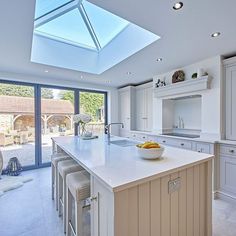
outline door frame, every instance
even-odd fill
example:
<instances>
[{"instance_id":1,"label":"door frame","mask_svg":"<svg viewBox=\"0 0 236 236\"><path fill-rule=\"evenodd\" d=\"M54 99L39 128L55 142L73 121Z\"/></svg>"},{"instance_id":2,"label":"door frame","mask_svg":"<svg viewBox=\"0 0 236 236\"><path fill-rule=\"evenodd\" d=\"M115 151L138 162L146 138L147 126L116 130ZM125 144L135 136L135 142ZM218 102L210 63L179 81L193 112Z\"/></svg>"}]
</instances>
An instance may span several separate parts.
<instances>
[{"instance_id":1,"label":"door frame","mask_svg":"<svg viewBox=\"0 0 236 236\"><path fill-rule=\"evenodd\" d=\"M42 143L41 120L41 88L46 88L57 89L74 91L74 110L75 114L79 114L79 106L80 108L79 100L80 92L84 92L99 93L104 95L104 103L105 121L105 125L107 125L108 121L108 93L107 91L88 89L78 88L63 86L54 85L40 84L34 83L9 80L0 79L0 84L8 84L26 86L30 86L34 88L34 111L35 133L35 164L33 165L23 166L23 170L29 170L36 169L44 167L48 167L52 164L50 162L44 163L42 163ZM75 127L75 135L78 135L78 130L76 126Z\"/></svg>"}]
</instances>

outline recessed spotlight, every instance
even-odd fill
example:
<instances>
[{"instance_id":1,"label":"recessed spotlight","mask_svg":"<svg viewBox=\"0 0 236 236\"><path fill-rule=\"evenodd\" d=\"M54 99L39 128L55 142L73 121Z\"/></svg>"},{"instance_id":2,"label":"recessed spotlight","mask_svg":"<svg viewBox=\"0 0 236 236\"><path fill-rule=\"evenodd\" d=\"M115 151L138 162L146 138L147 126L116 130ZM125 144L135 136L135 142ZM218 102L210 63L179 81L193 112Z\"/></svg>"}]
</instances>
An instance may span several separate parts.
<instances>
[{"instance_id":1,"label":"recessed spotlight","mask_svg":"<svg viewBox=\"0 0 236 236\"><path fill-rule=\"evenodd\" d=\"M47 73L50 71L46 70L43 72Z\"/></svg>"},{"instance_id":2,"label":"recessed spotlight","mask_svg":"<svg viewBox=\"0 0 236 236\"><path fill-rule=\"evenodd\" d=\"M132 74L132 72L128 72L125 74L130 75Z\"/></svg>"},{"instance_id":3,"label":"recessed spotlight","mask_svg":"<svg viewBox=\"0 0 236 236\"><path fill-rule=\"evenodd\" d=\"M183 6L183 2L176 2L173 7L174 10L180 10Z\"/></svg>"},{"instance_id":4,"label":"recessed spotlight","mask_svg":"<svg viewBox=\"0 0 236 236\"><path fill-rule=\"evenodd\" d=\"M158 59L155 61L160 62L162 61L162 58L156 58Z\"/></svg>"},{"instance_id":5,"label":"recessed spotlight","mask_svg":"<svg viewBox=\"0 0 236 236\"><path fill-rule=\"evenodd\" d=\"M221 33L220 32L216 32L212 34L211 37L214 38L220 36Z\"/></svg>"},{"instance_id":6,"label":"recessed spotlight","mask_svg":"<svg viewBox=\"0 0 236 236\"><path fill-rule=\"evenodd\" d=\"M82 80L84 78L82 74L80 77Z\"/></svg>"}]
</instances>

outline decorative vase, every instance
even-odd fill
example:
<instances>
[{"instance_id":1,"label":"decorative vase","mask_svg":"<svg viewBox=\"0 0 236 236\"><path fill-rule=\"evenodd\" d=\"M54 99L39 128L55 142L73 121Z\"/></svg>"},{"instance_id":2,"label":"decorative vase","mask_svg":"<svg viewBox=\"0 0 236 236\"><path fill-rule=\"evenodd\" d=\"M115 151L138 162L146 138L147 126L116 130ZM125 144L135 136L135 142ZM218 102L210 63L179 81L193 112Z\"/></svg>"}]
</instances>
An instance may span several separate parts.
<instances>
[{"instance_id":1,"label":"decorative vase","mask_svg":"<svg viewBox=\"0 0 236 236\"><path fill-rule=\"evenodd\" d=\"M83 136L85 135L86 131L85 125L87 125L85 123L81 123L80 126L80 135Z\"/></svg>"}]
</instances>

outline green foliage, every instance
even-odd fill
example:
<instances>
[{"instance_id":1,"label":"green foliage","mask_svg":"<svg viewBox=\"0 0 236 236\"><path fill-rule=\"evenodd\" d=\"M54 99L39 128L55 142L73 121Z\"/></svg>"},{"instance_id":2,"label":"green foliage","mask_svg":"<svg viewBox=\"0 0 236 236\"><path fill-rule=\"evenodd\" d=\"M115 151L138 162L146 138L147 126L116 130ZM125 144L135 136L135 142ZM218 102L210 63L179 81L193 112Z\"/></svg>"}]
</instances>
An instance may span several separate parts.
<instances>
[{"instance_id":1,"label":"green foliage","mask_svg":"<svg viewBox=\"0 0 236 236\"><path fill-rule=\"evenodd\" d=\"M81 92L80 95L80 108L81 112L83 112L91 115L93 121L97 121L97 113L99 109L101 109L102 106L104 106L104 96L103 94L87 92Z\"/></svg>"},{"instance_id":2,"label":"green foliage","mask_svg":"<svg viewBox=\"0 0 236 236\"><path fill-rule=\"evenodd\" d=\"M72 104L74 104L74 92L72 91L60 91L59 96L60 98L64 100L68 100L71 101Z\"/></svg>"},{"instance_id":3,"label":"green foliage","mask_svg":"<svg viewBox=\"0 0 236 236\"><path fill-rule=\"evenodd\" d=\"M104 96L103 94L88 92L80 92L80 112L83 113L90 114L92 117L92 121L97 121L98 119L98 110L102 108L104 105ZM62 91L60 94L61 99L68 100L74 103L74 95L73 91Z\"/></svg>"},{"instance_id":4,"label":"green foliage","mask_svg":"<svg viewBox=\"0 0 236 236\"><path fill-rule=\"evenodd\" d=\"M48 88L42 88L41 91L41 97L43 98L52 99L53 97L53 90Z\"/></svg>"},{"instance_id":5,"label":"green foliage","mask_svg":"<svg viewBox=\"0 0 236 236\"><path fill-rule=\"evenodd\" d=\"M13 96L30 97L34 97L34 88L32 87L16 85L6 84L0 84L0 95Z\"/></svg>"},{"instance_id":6,"label":"green foliage","mask_svg":"<svg viewBox=\"0 0 236 236\"><path fill-rule=\"evenodd\" d=\"M26 86L7 84L0 84L0 95L12 96L27 97L34 97L34 88L31 86ZM53 98L53 90L48 88L42 88L41 92L41 96L44 98Z\"/></svg>"}]
</instances>

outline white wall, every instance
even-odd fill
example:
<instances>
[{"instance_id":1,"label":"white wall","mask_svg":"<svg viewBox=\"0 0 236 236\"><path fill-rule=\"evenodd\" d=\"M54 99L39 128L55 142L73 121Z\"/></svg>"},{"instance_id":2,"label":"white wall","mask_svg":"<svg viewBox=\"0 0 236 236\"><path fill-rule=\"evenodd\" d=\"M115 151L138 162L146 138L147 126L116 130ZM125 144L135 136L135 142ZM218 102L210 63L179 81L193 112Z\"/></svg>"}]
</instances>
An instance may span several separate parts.
<instances>
[{"instance_id":1,"label":"white wall","mask_svg":"<svg viewBox=\"0 0 236 236\"><path fill-rule=\"evenodd\" d=\"M179 117L180 117L183 119L184 123L184 128L187 129L194 129L201 130L201 98L189 98L187 99L175 100L173 101L174 105L173 104L174 116L174 125L178 125Z\"/></svg>"},{"instance_id":2,"label":"white wall","mask_svg":"<svg viewBox=\"0 0 236 236\"><path fill-rule=\"evenodd\" d=\"M216 56L199 62L182 68L178 68L169 72L159 75L155 76L153 84L155 84L158 78L162 79L165 78L167 83L171 83L173 73L177 70L180 69L184 70L186 76L186 80L190 80L193 73L197 72L198 68L203 68L212 78L211 89L196 93L202 96L201 122L201 131L202 129L201 137L206 138L219 139L223 136L222 127L221 110L222 106L221 102L222 88L221 84L222 76L222 65L220 56ZM154 121L153 125L154 129L154 132L161 133L163 130L162 122L160 119L160 114L164 113L160 110L162 109L163 100L161 99L154 98ZM164 127L165 129L172 127ZM192 93L188 95L193 95Z\"/></svg>"},{"instance_id":3,"label":"white wall","mask_svg":"<svg viewBox=\"0 0 236 236\"><path fill-rule=\"evenodd\" d=\"M48 78L46 76L42 78L40 77L36 77L32 75L16 74L12 73L0 72L0 80L5 80L22 82L33 83L49 85L61 86L75 88L88 89L93 90L104 91L108 92L108 123L113 122L118 122L118 90L115 88L110 87L106 86L101 86L93 84L86 83L82 83L77 81L71 81L59 80ZM118 135L119 132L117 127L113 127L111 132L115 135Z\"/></svg>"}]
</instances>

